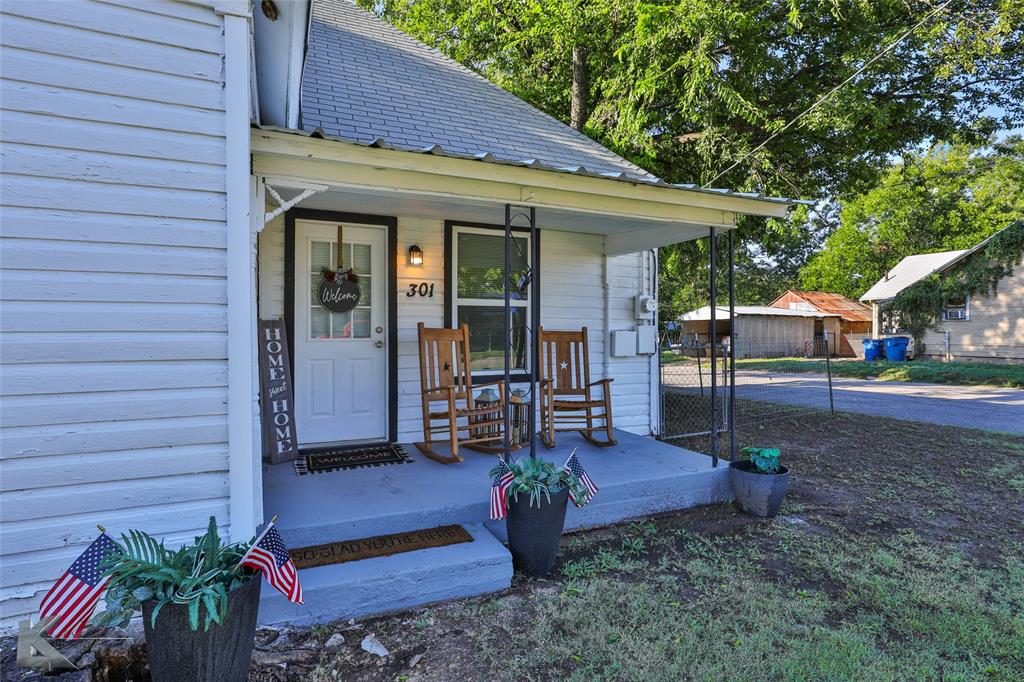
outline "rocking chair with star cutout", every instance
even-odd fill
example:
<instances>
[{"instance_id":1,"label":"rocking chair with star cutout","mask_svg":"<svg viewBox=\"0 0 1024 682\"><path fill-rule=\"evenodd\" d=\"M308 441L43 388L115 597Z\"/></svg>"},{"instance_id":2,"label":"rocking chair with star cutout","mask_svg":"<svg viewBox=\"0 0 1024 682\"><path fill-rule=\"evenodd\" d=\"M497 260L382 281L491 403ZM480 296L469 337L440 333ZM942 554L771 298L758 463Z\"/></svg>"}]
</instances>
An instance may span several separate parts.
<instances>
[{"instance_id":1,"label":"rocking chair with star cutout","mask_svg":"<svg viewBox=\"0 0 1024 682\"><path fill-rule=\"evenodd\" d=\"M610 384L614 379L606 378L591 383L589 365L589 349L586 326L578 331L547 331L542 326L539 330L541 362L540 384L541 412L541 439L548 448L555 447L555 433L561 431L577 431L589 442L602 447L609 447L617 444L613 431ZM603 438L596 438L595 433L604 432ZM592 396L597 388L597 397Z\"/></svg>"},{"instance_id":2,"label":"rocking chair with star cutout","mask_svg":"<svg viewBox=\"0 0 1024 682\"><path fill-rule=\"evenodd\" d=\"M427 328L421 321L418 325L423 426L423 441L414 444L424 455L436 461L446 464L464 461L458 452L461 446L478 451L492 453L501 452L503 444L505 397L505 382L501 380L480 383L476 387L496 385L498 400L478 407L474 405L473 383L470 368L470 338L468 325L464 324L459 329ZM450 447L450 456L435 450L435 445L444 443ZM439 404L440 409L433 409L432 405Z\"/></svg>"}]
</instances>

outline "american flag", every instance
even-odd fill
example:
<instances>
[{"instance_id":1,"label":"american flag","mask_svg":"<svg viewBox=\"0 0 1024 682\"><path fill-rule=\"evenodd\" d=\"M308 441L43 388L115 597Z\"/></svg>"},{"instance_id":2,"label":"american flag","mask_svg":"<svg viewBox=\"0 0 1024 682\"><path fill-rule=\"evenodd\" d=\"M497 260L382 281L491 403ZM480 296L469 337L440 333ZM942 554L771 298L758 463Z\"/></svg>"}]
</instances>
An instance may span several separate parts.
<instances>
[{"instance_id":1,"label":"american flag","mask_svg":"<svg viewBox=\"0 0 1024 682\"><path fill-rule=\"evenodd\" d=\"M271 522L243 557L239 564L259 570L271 585L284 594L290 602L302 604L303 598L296 568L277 530Z\"/></svg>"},{"instance_id":2,"label":"american flag","mask_svg":"<svg viewBox=\"0 0 1024 682\"><path fill-rule=\"evenodd\" d=\"M569 472L577 477L588 492L587 498L581 500L576 497L570 488L570 496L577 508L589 502L598 491L597 487L583 468L574 450L563 466L563 470Z\"/></svg>"},{"instance_id":3,"label":"american flag","mask_svg":"<svg viewBox=\"0 0 1024 682\"><path fill-rule=\"evenodd\" d=\"M507 513L507 502L506 497L508 489L514 479L514 474L504 460L500 460L497 470L492 480L491 493L490 515L492 520L498 520L504 518Z\"/></svg>"},{"instance_id":4,"label":"american flag","mask_svg":"<svg viewBox=\"0 0 1024 682\"><path fill-rule=\"evenodd\" d=\"M101 565L110 552L117 548L116 543L104 532L80 555L47 593L40 606L40 620L52 619L48 632L51 637L62 639L77 639L89 620L110 578L102 575Z\"/></svg>"}]
</instances>

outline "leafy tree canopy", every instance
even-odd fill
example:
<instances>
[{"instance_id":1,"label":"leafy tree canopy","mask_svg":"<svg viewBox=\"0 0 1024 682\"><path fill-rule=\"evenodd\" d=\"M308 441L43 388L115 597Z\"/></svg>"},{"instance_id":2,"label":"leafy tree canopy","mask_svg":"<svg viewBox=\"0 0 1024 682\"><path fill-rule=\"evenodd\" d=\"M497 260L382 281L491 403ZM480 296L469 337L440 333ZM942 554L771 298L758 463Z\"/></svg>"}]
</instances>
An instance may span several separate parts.
<instances>
[{"instance_id":1,"label":"leafy tree canopy","mask_svg":"<svg viewBox=\"0 0 1024 682\"><path fill-rule=\"evenodd\" d=\"M670 182L689 182L778 195L829 200L870 189L893 157L938 140L960 140L965 144L982 144L995 132L1024 124L1024 3L1019 0L952 0L891 50L882 50L940 5L940 0L661 0L357 0L406 32L437 48L559 119L573 123L595 139ZM835 222L831 205L812 221L804 210L788 221L741 220L737 253L737 281L743 302L762 301L795 282L800 267ZM707 262L703 243L687 243L662 251L662 300L671 308L706 302L707 281L693 266ZM748 159L743 157L874 57L875 62L807 116L772 139Z\"/></svg>"},{"instance_id":2,"label":"leafy tree canopy","mask_svg":"<svg viewBox=\"0 0 1024 682\"><path fill-rule=\"evenodd\" d=\"M875 187L843 204L840 213L841 224L828 238L822 250L812 256L800 273L800 284L805 288L835 291L853 298L859 297L902 259L908 255L970 248L1024 214L1024 138L1011 137L999 143L980 149L965 144L939 145L923 153L911 154L888 170Z\"/></svg>"}]
</instances>

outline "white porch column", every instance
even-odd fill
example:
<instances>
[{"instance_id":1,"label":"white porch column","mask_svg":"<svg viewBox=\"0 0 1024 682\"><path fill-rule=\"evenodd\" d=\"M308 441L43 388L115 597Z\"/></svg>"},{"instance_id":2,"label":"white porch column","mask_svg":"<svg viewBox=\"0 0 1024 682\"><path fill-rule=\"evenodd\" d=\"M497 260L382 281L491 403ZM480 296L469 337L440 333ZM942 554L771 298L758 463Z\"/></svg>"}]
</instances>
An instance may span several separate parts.
<instances>
[{"instance_id":1,"label":"white porch column","mask_svg":"<svg viewBox=\"0 0 1024 682\"><path fill-rule=\"evenodd\" d=\"M254 281L251 258L250 197L250 75L249 6L242 1L217 5L217 11L223 15L224 39L227 239L228 363L228 417L230 516L230 538L235 541L251 537L259 521L257 491L259 464L254 448L253 423L253 377L255 320Z\"/></svg>"}]
</instances>

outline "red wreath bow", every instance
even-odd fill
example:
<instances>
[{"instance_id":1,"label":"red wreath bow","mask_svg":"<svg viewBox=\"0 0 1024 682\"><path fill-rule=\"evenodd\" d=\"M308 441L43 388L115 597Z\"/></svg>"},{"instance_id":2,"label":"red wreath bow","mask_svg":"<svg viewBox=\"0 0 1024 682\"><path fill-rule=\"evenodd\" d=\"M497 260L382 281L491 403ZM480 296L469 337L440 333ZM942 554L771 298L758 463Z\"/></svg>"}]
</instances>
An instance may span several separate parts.
<instances>
[{"instance_id":1,"label":"red wreath bow","mask_svg":"<svg viewBox=\"0 0 1024 682\"><path fill-rule=\"evenodd\" d=\"M333 283L339 274L344 274L349 281L354 283L358 283L359 279L355 272L351 268L344 272L325 269L321 272L325 280Z\"/></svg>"}]
</instances>

